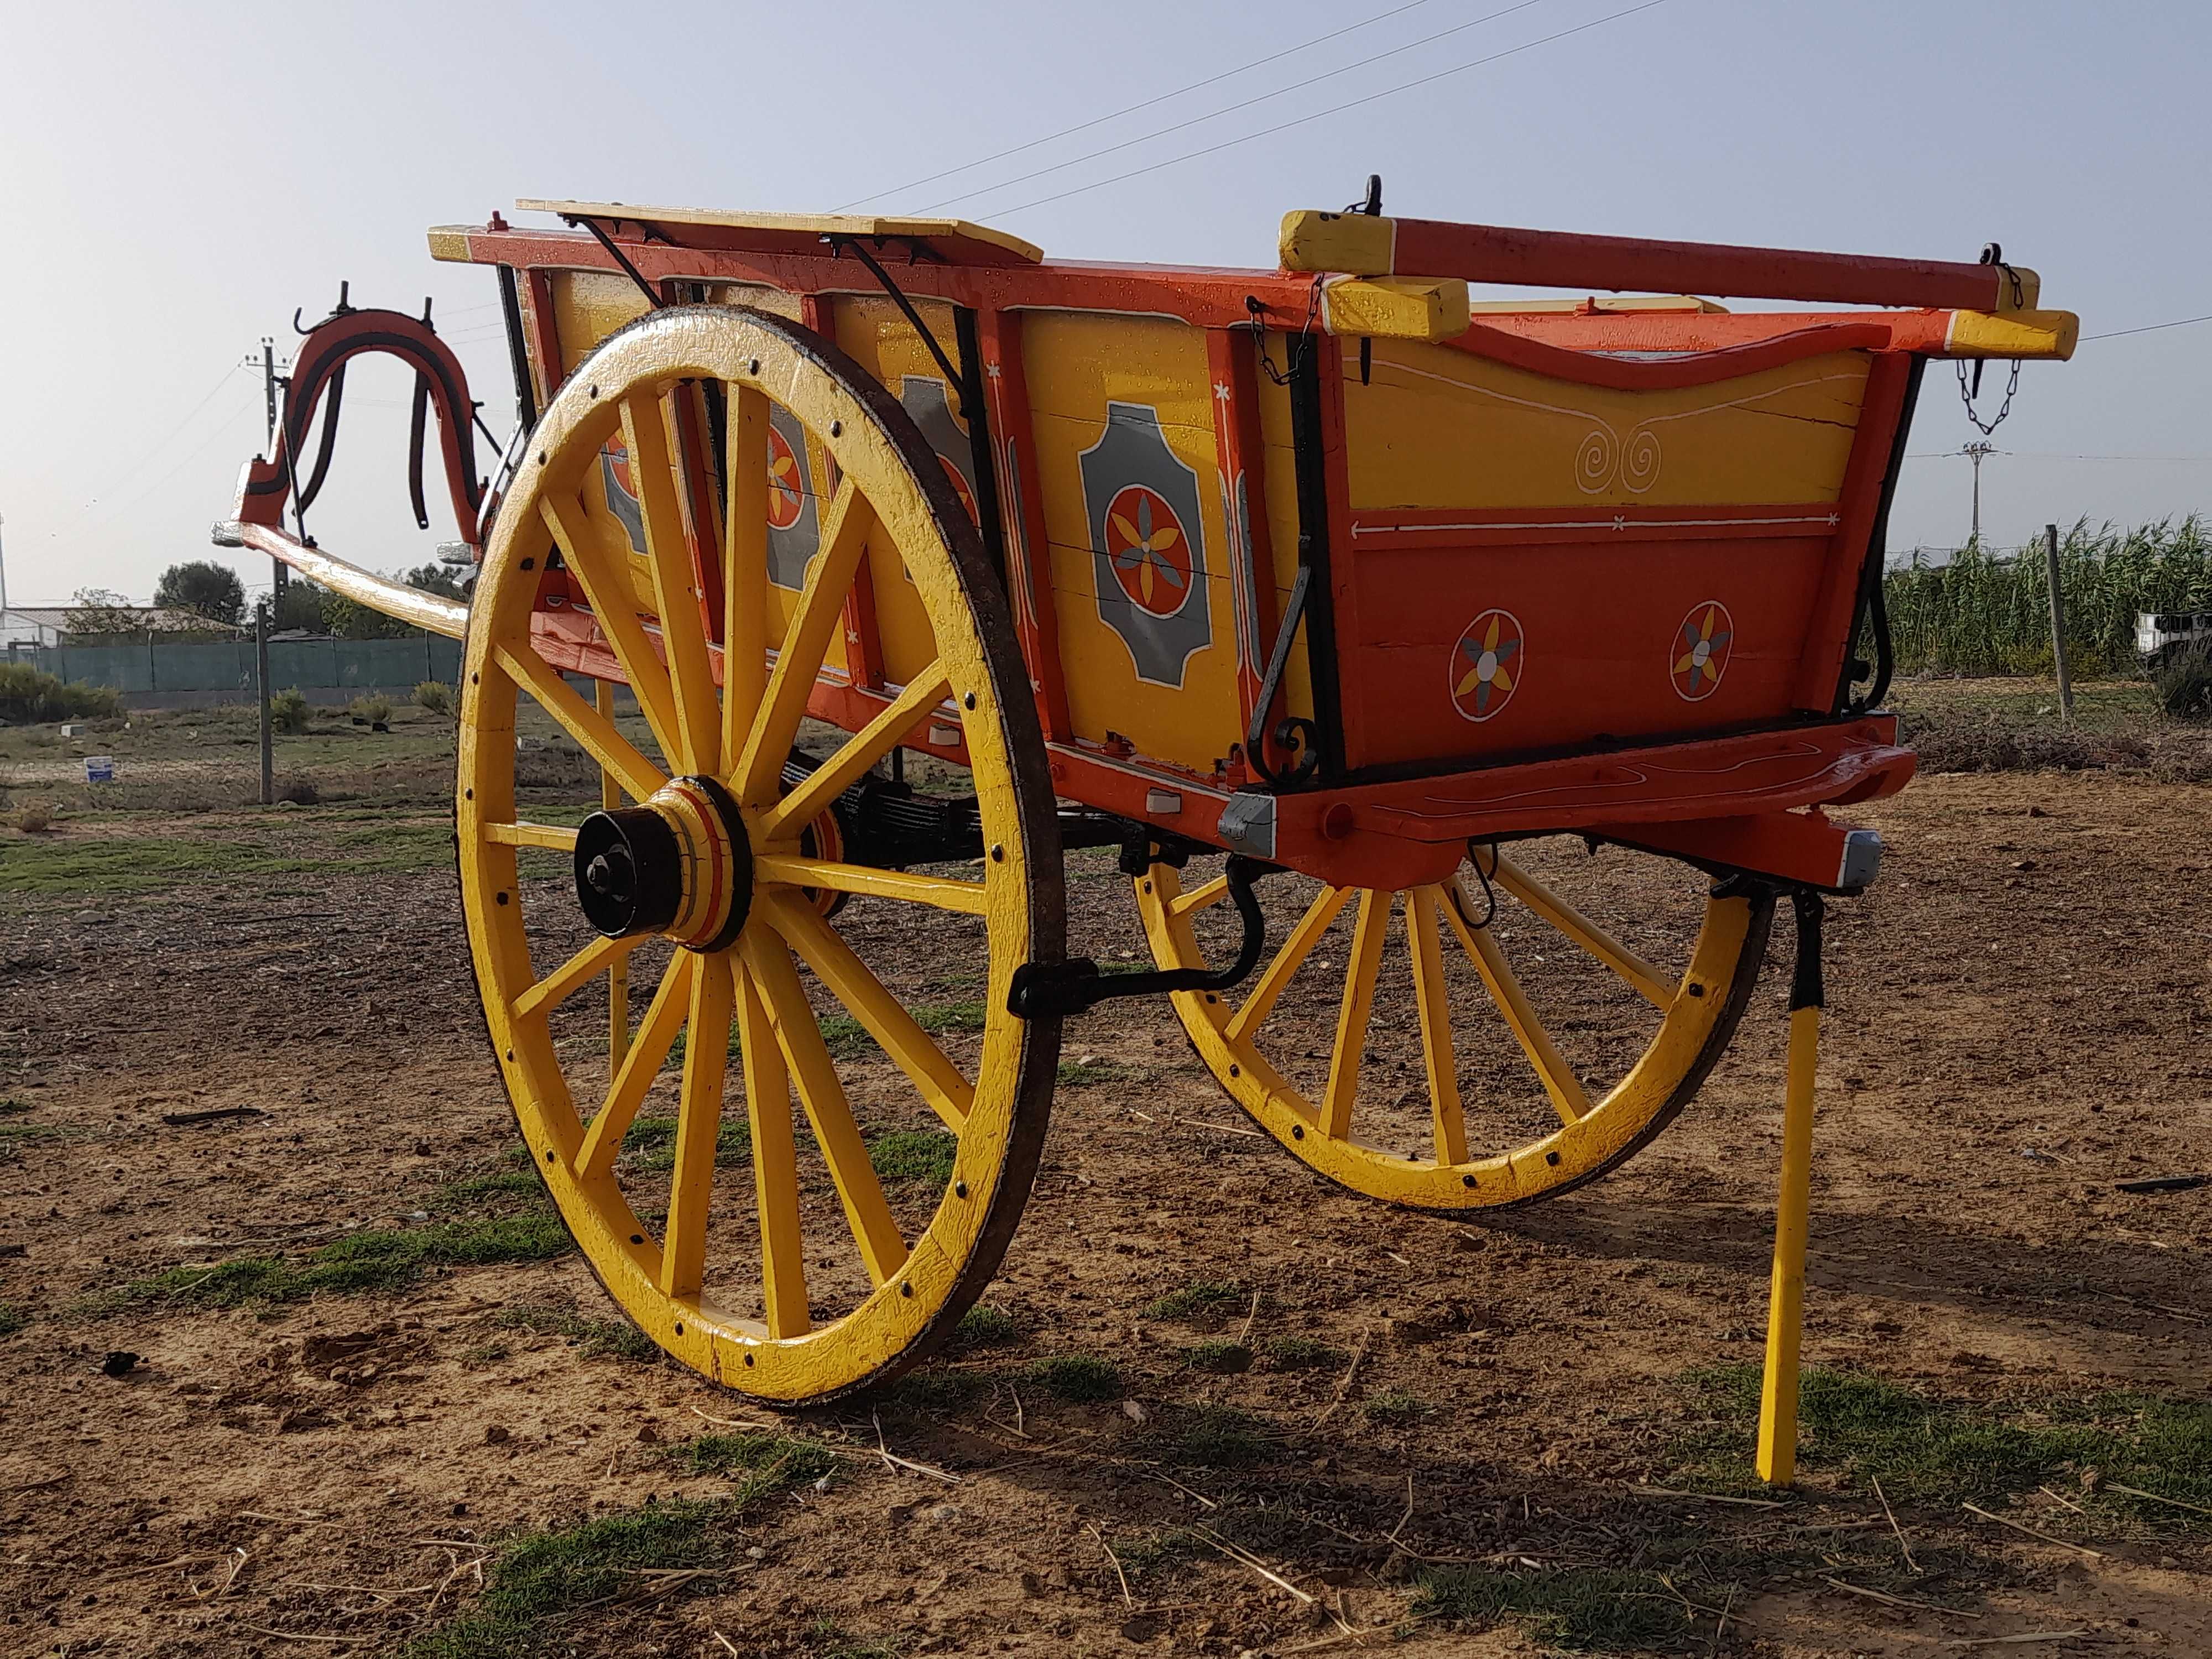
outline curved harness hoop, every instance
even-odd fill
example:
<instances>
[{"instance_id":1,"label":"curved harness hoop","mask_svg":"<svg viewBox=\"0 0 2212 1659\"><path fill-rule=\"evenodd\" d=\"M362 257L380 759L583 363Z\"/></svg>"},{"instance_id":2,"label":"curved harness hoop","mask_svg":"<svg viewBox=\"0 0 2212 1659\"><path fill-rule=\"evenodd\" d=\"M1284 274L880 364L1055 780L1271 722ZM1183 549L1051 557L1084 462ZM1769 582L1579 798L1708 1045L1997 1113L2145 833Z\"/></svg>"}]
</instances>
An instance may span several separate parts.
<instances>
[{"instance_id":1,"label":"curved harness hoop","mask_svg":"<svg viewBox=\"0 0 2212 1659\"><path fill-rule=\"evenodd\" d=\"M313 501L328 470L342 399L346 363L358 355L380 352L399 358L416 371L409 477L419 525L428 527L420 482L425 404L436 407L448 493L461 539L473 548L479 546L478 522L486 487L477 469L472 425L473 408L463 366L428 321L387 309L341 310L313 330L300 346L295 369L286 392L275 456L252 463L240 495L240 521L279 528L288 495L302 509ZM311 471L303 481L295 475L294 459L307 452L309 432L327 389L331 402Z\"/></svg>"}]
</instances>

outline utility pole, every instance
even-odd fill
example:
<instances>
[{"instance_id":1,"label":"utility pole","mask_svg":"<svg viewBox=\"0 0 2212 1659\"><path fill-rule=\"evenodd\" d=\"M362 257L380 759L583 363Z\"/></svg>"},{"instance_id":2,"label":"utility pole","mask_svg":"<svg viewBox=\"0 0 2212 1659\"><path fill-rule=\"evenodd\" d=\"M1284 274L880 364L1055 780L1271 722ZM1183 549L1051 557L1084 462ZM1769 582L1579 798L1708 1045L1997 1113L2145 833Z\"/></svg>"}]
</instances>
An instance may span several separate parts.
<instances>
[{"instance_id":1,"label":"utility pole","mask_svg":"<svg viewBox=\"0 0 2212 1659\"><path fill-rule=\"evenodd\" d=\"M2047 524L2045 542L2055 667L2063 723L2070 727L2074 720L2074 707L2065 633L2057 526Z\"/></svg>"},{"instance_id":2,"label":"utility pole","mask_svg":"<svg viewBox=\"0 0 2212 1659\"><path fill-rule=\"evenodd\" d=\"M1978 549L1981 538L1981 465L1984 458L1996 452L1993 445L1984 441L1966 444L1961 453L1972 459L1973 473L1971 544Z\"/></svg>"},{"instance_id":3,"label":"utility pole","mask_svg":"<svg viewBox=\"0 0 2212 1659\"><path fill-rule=\"evenodd\" d=\"M280 361L275 353L273 337L263 336L258 365L262 370L264 386L265 455L273 456L276 450L278 416L279 368L289 369L289 360ZM289 570L283 562L272 556L274 601L280 604L287 588ZM253 367L255 360L250 354L246 362L246 367Z\"/></svg>"},{"instance_id":4,"label":"utility pole","mask_svg":"<svg viewBox=\"0 0 2212 1659\"><path fill-rule=\"evenodd\" d=\"M257 601L255 611L256 669L259 714L260 803L264 805L273 805L273 763L270 696L269 684L269 641L271 601L265 596Z\"/></svg>"}]
</instances>

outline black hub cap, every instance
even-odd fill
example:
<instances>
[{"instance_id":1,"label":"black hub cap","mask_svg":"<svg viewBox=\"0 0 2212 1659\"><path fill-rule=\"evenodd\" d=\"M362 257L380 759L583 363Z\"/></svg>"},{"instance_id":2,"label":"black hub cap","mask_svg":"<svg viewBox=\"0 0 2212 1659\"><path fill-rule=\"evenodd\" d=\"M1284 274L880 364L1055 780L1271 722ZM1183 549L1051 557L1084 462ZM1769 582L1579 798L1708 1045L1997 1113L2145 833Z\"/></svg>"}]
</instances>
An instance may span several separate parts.
<instances>
[{"instance_id":1,"label":"black hub cap","mask_svg":"<svg viewBox=\"0 0 2212 1659\"><path fill-rule=\"evenodd\" d=\"M687 862L695 872L707 870L714 853L704 848L688 860L683 838L670 816L650 805L594 811L579 827L573 860L576 898L588 921L599 933L614 939L670 931L685 908L684 878ZM735 801L711 778L687 777L673 781L695 791L721 819L731 852L724 875L731 889L729 916L712 938L695 945L701 950L725 949L740 934L749 913L751 894L751 853Z\"/></svg>"}]
</instances>

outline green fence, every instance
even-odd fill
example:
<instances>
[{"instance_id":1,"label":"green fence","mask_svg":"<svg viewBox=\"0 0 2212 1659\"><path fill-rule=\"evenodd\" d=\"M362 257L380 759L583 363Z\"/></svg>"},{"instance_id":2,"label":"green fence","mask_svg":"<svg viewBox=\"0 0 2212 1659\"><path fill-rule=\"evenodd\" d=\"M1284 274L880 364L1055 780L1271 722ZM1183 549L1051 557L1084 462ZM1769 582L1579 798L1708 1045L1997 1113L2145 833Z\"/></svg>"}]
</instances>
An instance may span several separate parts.
<instances>
[{"instance_id":1,"label":"green fence","mask_svg":"<svg viewBox=\"0 0 2212 1659\"><path fill-rule=\"evenodd\" d=\"M129 699L204 696L211 701L252 701L255 686L255 646L249 639L71 646L40 648L27 655L36 667L62 679L116 687ZM316 702L315 692L406 691L426 679L457 683L462 653L458 641L424 634L416 638L358 640L321 638L272 641L269 647L271 689L299 688Z\"/></svg>"}]
</instances>

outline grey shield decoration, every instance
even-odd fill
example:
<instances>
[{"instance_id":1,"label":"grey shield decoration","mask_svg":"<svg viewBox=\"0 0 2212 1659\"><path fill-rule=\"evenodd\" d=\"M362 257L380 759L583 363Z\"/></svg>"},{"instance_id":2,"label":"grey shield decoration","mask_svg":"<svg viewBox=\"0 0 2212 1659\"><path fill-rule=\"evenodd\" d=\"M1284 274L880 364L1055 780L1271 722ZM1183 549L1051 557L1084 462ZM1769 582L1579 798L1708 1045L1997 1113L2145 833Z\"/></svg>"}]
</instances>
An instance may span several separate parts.
<instances>
[{"instance_id":1,"label":"grey shield decoration","mask_svg":"<svg viewBox=\"0 0 2212 1659\"><path fill-rule=\"evenodd\" d=\"M770 427L782 444L770 443L768 556L769 580L775 586L796 592L803 588L805 570L819 548L817 504L810 472L805 429L795 416L777 404L770 404ZM775 474L777 463L787 457L792 463L792 470L781 479ZM792 489L778 489L779 482L787 483L797 490L796 515L791 512Z\"/></svg>"},{"instance_id":2,"label":"grey shield decoration","mask_svg":"<svg viewBox=\"0 0 2212 1659\"><path fill-rule=\"evenodd\" d=\"M638 498L623 481L617 471L614 451L621 446L617 437L603 448L599 456L605 497L610 511L624 529L633 552L641 556L647 552Z\"/></svg>"},{"instance_id":3,"label":"grey shield decoration","mask_svg":"<svg viewBox=\"0 0 2212 1659\"><path fill-rule=\"evenodd\" d=\"M972 521L980 520L975 502L972 446L968 432L960 425L949 407L945 381L939 379L918 376L902 377L901 402L945 467Z\"/></svg>"},{"instance_id":4,"label":"grey shield decoration","mask_svg":"<svg viewBox=\"0 0 2212 1659\"><path fill-rule=\"evenodd\" d=\"M1154 407L1109 401L1106 428L1096 444L1079 456L1099 616L1128 646L1139 679L1179 690L1191 657L1211 644L1209 595L1197 474L1170 449ZM1114 528L1115 502L1127 494L1123 520L1135 535Z\"/></svg>"}]
</instances>

